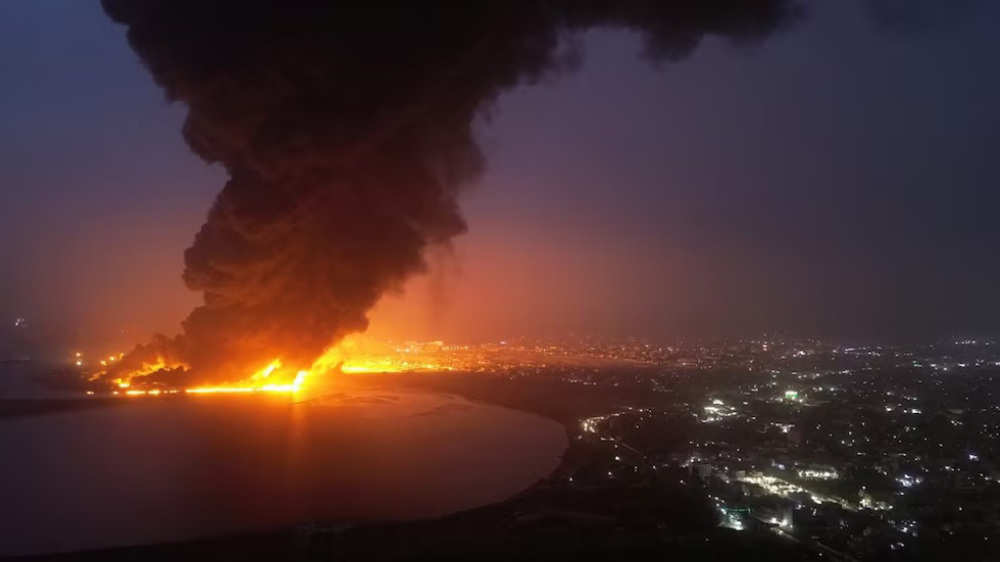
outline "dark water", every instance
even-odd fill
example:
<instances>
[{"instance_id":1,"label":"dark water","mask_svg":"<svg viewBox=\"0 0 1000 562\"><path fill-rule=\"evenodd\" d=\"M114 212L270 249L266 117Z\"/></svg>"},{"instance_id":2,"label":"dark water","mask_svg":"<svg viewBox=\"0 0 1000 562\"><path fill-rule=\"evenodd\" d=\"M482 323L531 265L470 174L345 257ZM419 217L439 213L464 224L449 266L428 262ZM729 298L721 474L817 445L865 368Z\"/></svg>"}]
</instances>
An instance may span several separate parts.
<instances>
[{"instance_id":1,"label":"dark water","mask_svg":"<svg viewBox=\"0 0 1000 562\"><path fill-rule=\"evenodd\" d=\"M560 425L526 414L435 395L357 391L294 404L286 397L203 396L130 399L133 403L107 409L0 420L0 556L155 542L282 526L305 520L332 518L415 518L442 514L497 501L523 489L553 470L566 443Z\"/></svg>"}]
</instances>

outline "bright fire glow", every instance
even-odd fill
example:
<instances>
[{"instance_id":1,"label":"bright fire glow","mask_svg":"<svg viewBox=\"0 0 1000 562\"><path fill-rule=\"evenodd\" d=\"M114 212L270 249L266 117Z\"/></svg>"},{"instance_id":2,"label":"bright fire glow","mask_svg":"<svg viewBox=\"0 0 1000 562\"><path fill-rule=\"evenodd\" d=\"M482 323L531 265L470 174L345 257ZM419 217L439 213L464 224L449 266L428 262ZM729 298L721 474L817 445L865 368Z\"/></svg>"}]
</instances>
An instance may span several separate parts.
<instances>
[{"instance_id":1,"label":"bright fire glow","mask_svg":"<svg viewBox=\"0 0 1000 562\"><path fill-rule=\"evenodd\" d=\"M142 368L126 376L112 381L128 396L141 396L182 393L191 394L255 393L259 392L278 393L296 393L305 390L307 379L336 372L350 374L400 372L420 370L445 370L449 367L421 358L407 347L382 350L382 353L368 353L363 350L364 345L358 340L349 337L337 345L329 347L307 370L296 371L294 376L284 368L281 358L277 358L239 383L192 387L181 390L143 390L131 388L136 378L144 376L166 368L175 368L182 365L169 365L160 358L154 363L143 364Z\"/></svg>"},{"instance_id":2,"label":"bright fire glow","mask_svg":"<svg viewBox=\"0 0 1000 562\"><path fill-rule=\"evenodd\" d=\"M303 390L305 381L310 372L304 370L298 372L292 383L286 384L267 384L259 386L233 386L197 387L185 389L184 393L193 394L239 393L267 392L286 393L294 393Z\"/></svg>"}]
</instances>

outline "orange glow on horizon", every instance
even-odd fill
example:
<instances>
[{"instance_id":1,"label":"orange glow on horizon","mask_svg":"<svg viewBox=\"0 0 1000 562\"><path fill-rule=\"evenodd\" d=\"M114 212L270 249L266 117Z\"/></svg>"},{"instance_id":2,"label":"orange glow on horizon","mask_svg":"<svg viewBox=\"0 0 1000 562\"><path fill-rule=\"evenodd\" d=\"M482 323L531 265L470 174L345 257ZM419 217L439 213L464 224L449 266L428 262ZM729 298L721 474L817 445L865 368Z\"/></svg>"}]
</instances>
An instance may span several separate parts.
<instances>
[{"instance_id":1,"label":"orange glow on horizon","mask_svg":"<svg viewBox=\"0 0 1000 562\"><path fill-rule=\"evenodd\" d=\"M368 344L357 338L348 338L329 348L315 360L309 369L296 371L294 377L283 365L281 358L276 358L244 380L230 384L195 386L190 388L165 390L157 389L144 390L130 387L140 378L162 369L184 367L186 365L168 365L161 357L154 363L144 363L141 369L118 378L113 381L125 396L151 396L182 393L198 395L203 394L298 393L307 389L307 380L337 372L347 374L404 372L420 370L448 370L447 366L414 358L412 349L406 348L383 349L381 353L367 353L363 350Z\"/></svg>"}]
</instances>

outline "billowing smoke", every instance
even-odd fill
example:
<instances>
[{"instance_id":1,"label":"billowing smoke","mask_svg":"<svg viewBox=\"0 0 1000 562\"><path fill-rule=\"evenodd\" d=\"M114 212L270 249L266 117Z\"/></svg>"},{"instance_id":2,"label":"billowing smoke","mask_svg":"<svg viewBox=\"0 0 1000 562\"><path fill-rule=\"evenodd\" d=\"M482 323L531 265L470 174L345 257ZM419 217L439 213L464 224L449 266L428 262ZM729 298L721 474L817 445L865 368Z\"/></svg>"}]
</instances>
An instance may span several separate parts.
<instances>
[{"instance_id":1,"label":"billowing smoke","mask_svg":"<svg viewBox=\"0 0 1000 562\"><path fill-rule=\"evenodd\" d=\"M185 257L184 282L205 298L183 323L183 334L138 347L117 368L126 371L158 356L188 366L196 380L238 380L278 356L291 368L307 366L330 344L367 326L367 313L380 297L425 268L425 251L466 231L456 197L484 168L483 156L473 136L473 127L503 91L570 68L577 57L572 37L591 27L629 28L644 35L649 58L670 61L687 56L707 34L743 43L765 37L796 16L795 0L425 0L352 2L293 0L102 0L107 15L127 27L128 41L169 99L189 108L182 134L192 150L205 161L224 165L229 177Z\"/></svg>"}]
</instances>

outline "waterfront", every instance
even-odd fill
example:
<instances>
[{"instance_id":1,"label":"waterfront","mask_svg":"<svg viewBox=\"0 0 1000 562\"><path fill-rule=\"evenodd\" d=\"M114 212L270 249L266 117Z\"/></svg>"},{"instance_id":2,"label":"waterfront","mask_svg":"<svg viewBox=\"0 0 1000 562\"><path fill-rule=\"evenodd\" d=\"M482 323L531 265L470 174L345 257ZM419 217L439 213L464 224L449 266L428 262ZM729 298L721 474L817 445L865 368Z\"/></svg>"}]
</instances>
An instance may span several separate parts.
<instances>
[{"instance_id":1,"label":"waterfront","mask_svg":"<svg viewBox=\"0 0 1000 562\"><path fill-rule=\"evenodd\" d=\"M566 444L563 426L533 415L429 393L350 390L294 403L287 397L184 397L140 398L119 407L0 420L0 446L5 452L0 471L0 495L6 499L0 509L0 556L86 549L177 540L286 526L309 520L354 520L426 518L499 501L531 485L554 469Z\"/></svg>"}]
</instances>

